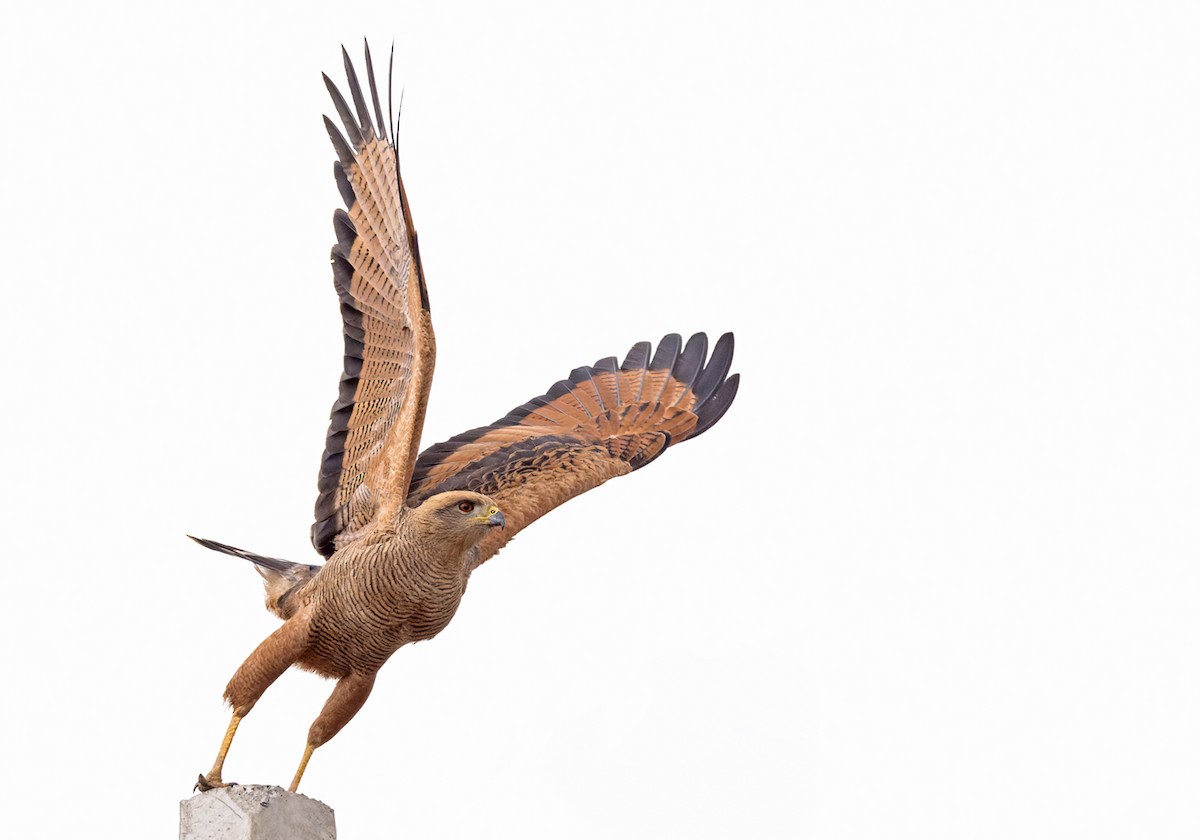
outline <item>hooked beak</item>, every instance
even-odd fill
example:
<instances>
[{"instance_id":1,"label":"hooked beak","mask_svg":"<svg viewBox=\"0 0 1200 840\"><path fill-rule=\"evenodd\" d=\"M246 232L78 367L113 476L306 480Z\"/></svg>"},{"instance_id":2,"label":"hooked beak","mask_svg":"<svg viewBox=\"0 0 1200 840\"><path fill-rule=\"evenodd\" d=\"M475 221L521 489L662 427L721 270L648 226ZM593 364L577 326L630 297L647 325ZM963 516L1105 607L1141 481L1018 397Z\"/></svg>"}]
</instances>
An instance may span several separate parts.
<instances>
[{"instance_id":1,"label":"hooked beak","mask_svg":"<svg viewBox=\"0 0 1200 840\"><path fill-rule=\"evenodd\" d=\"M506 523L506 518L496 505L491 505L485 514L474 517L475 520L490 527L499 527L503 529Z\"/></svg>"}]
</instances>

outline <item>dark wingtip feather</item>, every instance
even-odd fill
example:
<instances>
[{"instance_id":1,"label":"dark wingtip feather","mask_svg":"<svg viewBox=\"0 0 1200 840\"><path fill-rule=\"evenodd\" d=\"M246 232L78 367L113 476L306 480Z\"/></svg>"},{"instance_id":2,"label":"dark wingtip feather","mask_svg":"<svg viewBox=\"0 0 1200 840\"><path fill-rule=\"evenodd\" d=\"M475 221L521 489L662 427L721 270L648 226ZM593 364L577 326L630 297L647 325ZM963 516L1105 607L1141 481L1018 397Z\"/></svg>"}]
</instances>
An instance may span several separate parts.
<instances>
[{"instance_id":1,"label":"dark wingtip feather","mask_svg":"<svg viewBox=\"0 0 1200 840\"><path fill-rule=\"evenodd\" d=\"M342 162L340 160L334 164L334 175L337 188L347 209L352 208L357 200L352 187L348 179Z\"/></svg>"},{"instance_id":2,"label":"dark wingtip feather","mask_svg":"<svg viewBox=\"0 0 1200 840\"><path fill-rule=\"evenodd\" d=\"M604 402L599 390L592 378L592 368L586 366L582 366L572 370L567 381L572 384L579 385L586 383L590 385L598 403L603 411L604 406ZM583 410L587 411L586 406ZM589 416L592 412L588 412Z\"/></svg>"},{"instance_id":3,"label":"dark wingtip feather","mask_svg":"<svg viewBox=\"0 0 1200 840\"><path fill-rule=\"evenodd\" d=\"M347 139L357 148L362 147L364 140L360 128L343 95L327 74L322 74L327 89L345 129Z\"/></svg>"},{"instance_id":4,"label":"dark wingtip feather","mask_svg":"<svg viewBox=\"0 0 1200 840\"><path fill-rule=\"evenodd\" d=\"M681 335L672 333L664 336L660 341L656 351L649 365L649 370L660 370L672 368L679 353L682 343Z\"/></svg>"},{"instance_id":5,"label":"dark wingtip feather","mask_svg":"<svg viewBox=\"0 0 1200 840\"><path fill-rule=\"evenodd\" d=\"M672 333L664 336L660 341L657 349L649 364L648 371L665 371L669 373L675 368L682 344L682 340L679 334ZM666 390L670 385L670 375L664 378L656 393L647 393L644 389L644 380L642 388L639 388L639 399L657 401L661 399Z\"/></svg>"},{"instance_id":6,"label":"dark wingtip feather","mask_svg":"<svg viewBox=\"0 0 1200 840\"><path fill-rule=\"evenodd\" d=\"M346 169L352 168L355 162L354 155L345 138L335 124L327 115L323 119L328 133L342 167Z\"/></svg>"},{"instance_id":7,"label":"dark wingtip feather","mask_svg":"<svg viewBox=\"0 0 1200 840\"><path fill-rule=\"evenodd\" d=\"M707 355L707 335L701 332L691 336L682 352L678 357L670 375L679 383L679 392L675 404L686 395L693 385Z\"/></svg>"},{"instance_id":8,"label":"dark wingtip feather","mask_svg":"<svg viewBox=\"0 0 1200 840\"><path fill-rule=\"evenodd\" d=\"M317 552L326 557L331 557L335 552L334 539L340 531L336 523L336 515L331 515L320 519L313 524L310 531L310 539Z\"/></svg>"},{"instance_id":9,"label":"dark wingtip feather","mask_svg":"<svg viewBox=\"0 0 1200 840\"><path fill-rule=\"evenodd\" d=\"M393 126L389 119L389 129L391 136L391 142L395 145L398 134L398 125L399 115L397 110L393 110L392 101L393 74L394 64L395 43L393 39L389 55L388 72L388 108L389 118L391 114L396 114L396 122Z\"/></svg>"},{"instance_id":10,"label":"dark wingtip feather","mask_svg":"<svg viewBox=\"0 0 1200 840\"><path fill-rule=\"evenodd\" d=\"M651 346L650 342L646 341L640 341L633 345L621 365L621 370L625 371L636 370L644 370L650 358Z\"/></svg>"},{"instance_id":11,"label":"dark wingtip feather","mask_svg":"<svg viewBox=\"0 0 1200 840\"><path fill-rule=\"evenodd\" d=\"M379 137L389 138L388 125L383 116L372 59L367 39L364 36L364 47L365 61L372 101L378 128Z\"/></svg>"},{"instance_id":12,"label":"dark wingtip feather","mask_svg":"<svg viewBox=\"0 0 1200 840\"><path fill-rule=\"evenodd\" d=\"M338 244L344 254L348 253L349 248L357 238L358 234L353 222L345 210L338 208L334 213L334 228Z\"/></svg>"},{"instance_id":13,"label":"dark wingtip feather","mask_svg":"<svg viewBox=\"0 0 1200 840\"><path fill-rule=\"evenodd\" d=\"M342 300L343 307L342 312L343 316L347 315L345 307L349 305L353 309L352 304L348 304L346 300L353 301L352 295L349 290L354 271L340 245L335 244L331 250L331 262L335 286Z\"/></svg>"},{"instance_id":14,"label":"dark wingtip feather","mask_svg":"<svg viewBox=\"0 0 1200 840\"><path fill-rule=\"evenodd\" d=\"M734 339L732 333L725 333L718 339L708 363L699 374L693 388L697 405L701 404L707 400L725 379L731 366L734 348Z\"/></svg>"},{"instance_id":15,"label":"dark wingtip feather","mask_svg":"<svg viewBox=\"0 0 1200 840\"><path fill-rule=\"evenodd\" d=\"M344 68L347 76L347 80L357 116L357 127L364 137L375 136L374 124L364 98L362 88L353 64L346 49L343 44L342 49Z\"/></svg>"},{"instance_id":16,"label":"dark wingtip feather","mask_svg":"<svg viewBox=\"0 0 1200 840\"><path fill-rule=\"evenodd\" d=\"M734 374L724 381L712 396L696 409L698 422L688 439L698 436L717 423L730 407L736 395L740 380L740 374Z\"/></svg>"}]
</instances>

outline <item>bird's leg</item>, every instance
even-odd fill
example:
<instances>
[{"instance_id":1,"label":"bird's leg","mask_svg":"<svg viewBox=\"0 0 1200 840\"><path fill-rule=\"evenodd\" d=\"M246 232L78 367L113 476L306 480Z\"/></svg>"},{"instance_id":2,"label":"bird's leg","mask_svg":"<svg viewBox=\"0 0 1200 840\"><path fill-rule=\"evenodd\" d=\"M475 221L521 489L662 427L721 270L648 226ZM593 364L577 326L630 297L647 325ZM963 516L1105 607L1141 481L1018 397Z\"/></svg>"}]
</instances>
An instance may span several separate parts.
<instances>
[{"instance_id":1,"label":"bird's leg","mask_svg":"<svg viewBox=\"0 0 1200 840\"><path fill-rule=\"evenodd\" d=\"M310 643L308 630L310 615L309 610L302 610L286 622L263 641L236 671L225 690L225 698L233 708L233 715L210 773L199 777L196 787L202 790L228 786L221 777L224 760L240 722L251 710L259 698L276 679L304 654Z\"/></svg>"},{"instance_id":2,"label":"bird's leg","mask_svg":"<svg viewBox=\"0 0 1200 840\"><path fill-rule=\"evenodd\" d=\"M221 781L221 774L224 760L232 741L234 735L242 718L235 712L228 727L212 769L208 775L200 775L194 789L199 789L203 791L207 791L217 787L229 786Z\"/></svg>"},{"instance_id":3,"label":"bird's leg","mask_svg":"<svg viewBox=\"0 0 1200 840\"><path fill-rule=\"evenodd\" d=\"M310 728L304 753L289 790L295 793L314 750L334 737L362 707L371 692L375 678L375 672L368 673L352 672L348 675L340 679L319 715Z\"/></svg>"}]
</instances>

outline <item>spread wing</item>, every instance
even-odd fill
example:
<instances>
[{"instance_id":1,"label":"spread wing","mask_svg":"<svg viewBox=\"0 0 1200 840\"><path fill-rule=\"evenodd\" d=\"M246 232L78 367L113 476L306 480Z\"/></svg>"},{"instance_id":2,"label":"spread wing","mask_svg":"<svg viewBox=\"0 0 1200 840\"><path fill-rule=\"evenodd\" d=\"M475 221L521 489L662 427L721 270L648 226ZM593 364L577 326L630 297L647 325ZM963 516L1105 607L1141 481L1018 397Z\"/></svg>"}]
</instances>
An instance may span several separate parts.
<instances>
[{"instance_id":1,"label":"spread wing","mask_svg":"<svg viewBox=\"0 0 1200 840\"><path fill-rule=\"evenodd\" d=\"M734 345L732 333L721 336L706 364L707 338L703 333L693 335L683 348L679 334L664 337L652 356L649 342L636 343L618 369L615 356L600 360L594 366L577 368L565 379L497 421L429 447L419 456L407 497L410 507L439 492L465 489L487 494L498 502L508 522L503 530L494 530L480 546L476 566L492 556L519 531L555 507L613 477L628 473L651 462L670 446L699 435L717 422L729 407L737 391L739 375L728 376Z\"/></svg>"},{"instance_id":2,"label":"spread wing","mask_svg":"<svg viewBox=\"0 0 1200 840\"><path fill-rule=\"evenodd\" d=\"M326 116L325 123L337 155L335 178L347 208L333 214L337 241L330 255L343 318L345 353L338 397L331 410L331 420L319 476L312 539L315 548L326 556L362 535L375 519L391 516L403 502L416 457L434 365L435 344L416 236L400 176L394 129L384 119L369 50L365 55L371 109L347 53L342 49L351 105L326 75L325 82L344 128L344 133Z\"/></svg>"}]
</instances>

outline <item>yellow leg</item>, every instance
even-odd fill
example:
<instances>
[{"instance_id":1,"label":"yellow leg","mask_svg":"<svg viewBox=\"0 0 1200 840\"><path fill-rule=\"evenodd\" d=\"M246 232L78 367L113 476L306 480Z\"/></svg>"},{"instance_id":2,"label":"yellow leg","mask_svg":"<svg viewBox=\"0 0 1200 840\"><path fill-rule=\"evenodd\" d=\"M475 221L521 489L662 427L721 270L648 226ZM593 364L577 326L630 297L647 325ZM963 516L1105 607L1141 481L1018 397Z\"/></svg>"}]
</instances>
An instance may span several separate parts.
<instances>
[{"instance_id":1,"label":"yellow leg","mask_svg":"<svg viewBox=\"0 0 1200 840\"><path fill-rule=\"evenodd\" d=\"M221 780L223 764L232 741L242 717L235 713L231 719L212 769L207 776L201 775L196 786L203 790L207 790L217 787L229 786Z\"/></svg>"},{"instance_id":2,"label":"yellow leg","mask_svg":"<svg viewBox=\"0 0 1200 840\"><path fill-rule=\"evenodd\" d=\"M366 673L352 672L340 679L319 715L310 728L303 757L290 788L290 792L296 792L302 776L314 750L330 740L360 709L370 693L375 677L374 672Z\"/></svg>"},{"instance_id":3,"label":"yellow leg","mask_svg":"<svg viewBox=\"0 0 1200 840\"><path fill-rule=\"evenodd\" d=\"M309 742L306 746L302 759L289 789L293 793L297 792L298 786L309 761L316 746Z\"/></svg>"}]
</instances>

